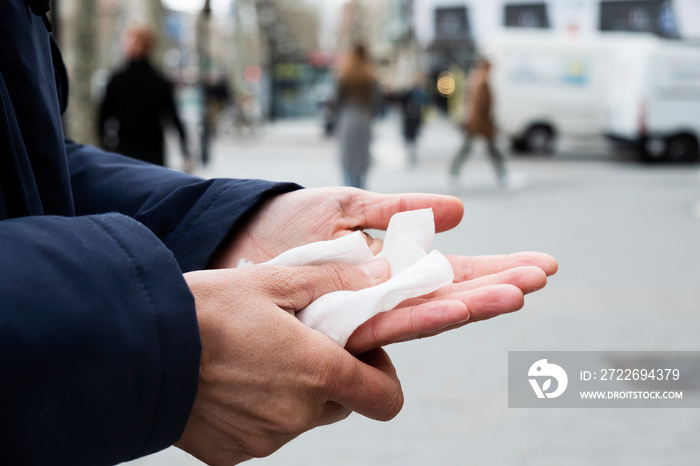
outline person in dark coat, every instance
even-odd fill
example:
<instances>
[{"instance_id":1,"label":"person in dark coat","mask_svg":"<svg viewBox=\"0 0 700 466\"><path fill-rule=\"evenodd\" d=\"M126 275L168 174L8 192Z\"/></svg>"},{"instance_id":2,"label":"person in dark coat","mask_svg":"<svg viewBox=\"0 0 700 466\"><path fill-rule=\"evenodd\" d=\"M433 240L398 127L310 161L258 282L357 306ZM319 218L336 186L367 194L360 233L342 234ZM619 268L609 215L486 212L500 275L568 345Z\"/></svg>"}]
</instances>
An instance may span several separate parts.
<instances>
[{"instance_id":1,"label":"person in dark coat","mask_svg":"<svg viewBox=\"0 0 700 466\"><path fill-rule=\"evenodd\" d=\"M463 126L464 138L463 145L454 157L450 167L450 174L454 185L458 185L459 171L470 153L473 140L478 137L484 138L487 143L489 156L497 175L499 183L502 187L507 187L507 177L503 155L495 142L496 128L493 120L492 109L492 96L489 82L491 66L489 61L482 58L478 63L476 68L470 76L468 93L466 101L467 105L467 115Z\"/></svg>"},{"instance_id":2,"label":"person in dark coat","mask_svg":"<svg viewBox=\"0 0 700 466\"><path fill-rule=\"evenodd\" d=\"M133 28L126 33L123 42L126 63L124 67L114 74L107 86L104 98L99 111L99 127L101 140L105 148L140 160L159 165L165 165L164 123L170 121L179 134L181 150L190 164L186 131L177 111L172 84L154 68L149 59L155 40L155 35L151 30L143 28Z\"/></svg>"},{"instance_id":3,"label":"person in dark coat","mask_svg":"<svg viewBox=\"0 0 700 466\"><path fill-rule=\"evenodd\" d=\"M402 132L408 157L408 163L410 167L415 167L417 163L417 139L423 123L423 112L428 100L420 79L417 79L413 86L400 96L400 100L402 112Z\"/></svg>"},{"instance_id":4,"label":"person in dark coat","mask_svg":"<svg viewBox=\"0 0 700 466\"><path fill-rule=\"evenodd\" d=\"M0 420L0 448L4 465L111 465L152 453L175 444L209 464L234 464L256 456L266 456L306 430L341 420L355 411L375 419L391 419L402 407L401 389L391 362L378 346L435 333L447 327L517 309L522 305L523 292L511 284L485 287L474 293L480 282L460 284L477 276L525 264L538 265L551 273L557 264L546 255L521 255L510 258L452 258L459 277L446 302L436 298L420 306L395 308L387 320L367 321L343 349L318 332L303 326L293 315L316 297L332 291L364 288L384 281L389 270L382 260L360 267L339 265L291 268L263 266L232 269L243 258L259 264L297 245L343 236L361 228L385 229L392 214L400 211L433 207L438 232L455 226L462 217L462 204L455 198L431 195L382 195L346 188L304 190L292 183L225 179L205 180L64 139L61 117L67 102L67 77L60 54L47 31L48 0L4 0L0 6L0 186L0 399L6 400ZM543 287L544 272L528 267L514 269L507 280L486 276L484 283L520 283L523 289Z\"/></svg>"}]
</instances>

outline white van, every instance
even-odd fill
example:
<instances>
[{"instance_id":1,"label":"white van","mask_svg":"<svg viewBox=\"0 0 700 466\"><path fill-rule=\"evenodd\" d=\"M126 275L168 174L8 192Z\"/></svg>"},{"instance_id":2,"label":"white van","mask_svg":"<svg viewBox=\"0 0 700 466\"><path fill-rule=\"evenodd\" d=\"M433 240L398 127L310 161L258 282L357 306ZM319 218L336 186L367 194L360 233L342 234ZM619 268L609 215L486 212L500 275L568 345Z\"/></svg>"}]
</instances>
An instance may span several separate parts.
<instances>
[{"instance_id":1,"label":"white van","mask_svg":"<svg viewBox=\"0 0 700 466\"><path fill-rule=\"evenodd\" d=\"M494 104L494 115L500 132L508 137L516 151L545 153L553 150L555 139L561 135L579 137L602 136L607 108L605 101L609 76L610 47L596 34L579 35L541 30L518 30L502 32L491 37L485 44L484 53L492 63L492 85Z\"/></svg>"},{"instance_id":2,"label":"white van","mask_svg":"<svg viewBox=\"0 0 700 466\"><path fill-rule=\"evenodd\" d=\"M605 132L612 140L632 143L638 148L641 156L648 161L691 162L700 160L700 45L690 45L679 42L650 37L646 40L618 44L613 51Z\"/></svg>"}]
</instances>

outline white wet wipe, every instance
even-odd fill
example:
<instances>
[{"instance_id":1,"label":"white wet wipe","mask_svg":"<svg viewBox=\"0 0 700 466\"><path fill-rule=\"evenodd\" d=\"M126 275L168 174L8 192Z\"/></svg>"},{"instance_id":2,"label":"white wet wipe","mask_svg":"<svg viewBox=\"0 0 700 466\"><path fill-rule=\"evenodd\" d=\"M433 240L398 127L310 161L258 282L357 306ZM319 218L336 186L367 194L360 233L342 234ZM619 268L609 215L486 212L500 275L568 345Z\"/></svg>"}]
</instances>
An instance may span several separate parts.
<instances>
[{"instance_id":1,"label":"white wet wipe","mask_svg":"<svg viewBox=\"0 0 700 466\"><path fill-rule=\"evenodd\" d=\"M374 257L360 231L334 240L313 243L287 251L265 264L288 266L317 265L329 263L362 264L375 259L382 259L388 262L391 270L391 278L383 284L357 291L339 291L324 295L295 315L301 322L325 334L341 346L345 346L352 333L362 324L379 313L391 310L405 300L422 296L437 290L453 282L454 274L449 261L438 251L427 252L431 246L435 235L434 219L432 208L400 213L393 216L388 227L382 251Z\"/></svg>"}]
</instances>

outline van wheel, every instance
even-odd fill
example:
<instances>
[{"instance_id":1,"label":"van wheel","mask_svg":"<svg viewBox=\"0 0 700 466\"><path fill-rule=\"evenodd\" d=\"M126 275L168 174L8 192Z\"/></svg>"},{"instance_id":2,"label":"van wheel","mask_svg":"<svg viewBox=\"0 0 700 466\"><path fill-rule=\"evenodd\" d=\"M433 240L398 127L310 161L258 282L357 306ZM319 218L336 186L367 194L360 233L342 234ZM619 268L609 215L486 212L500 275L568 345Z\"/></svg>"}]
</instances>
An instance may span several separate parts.
<instances>
[{"instance_id":1,"label":"van wheel","mask_svg":"<svg viewBox=\"0 0 700 466\"><path fill-rule=\"evenodd\" d=\"M522 155L527 152L528 152L528 149L524 140L519 138L512 138L510 148L511 146L511 151L515 154Z\"/></svg>"},{"instance_id":2,"label":"van wheel","mask_svg":"<svg viewBox=\"0 0 700 466\"><path fill-rule=\"evenodd\" d=\"M527 150L536 154L552 154L554 138L554 132L550 127L543 125L537 125L528 129L527 133L525 134L524 141Z\"/></svg>"},{"instance_id":3,"label":"van wheel","mask_svg":"<svg viewBox=\"0 0 700 466\"><path fill-rule=\"evenodd\" d=\"M664 159L669 162L682 163L690 163L700 161L700 153L697 139L690 135L679 135L668 140L664 154Z\"/></svg>"}]
</instances>

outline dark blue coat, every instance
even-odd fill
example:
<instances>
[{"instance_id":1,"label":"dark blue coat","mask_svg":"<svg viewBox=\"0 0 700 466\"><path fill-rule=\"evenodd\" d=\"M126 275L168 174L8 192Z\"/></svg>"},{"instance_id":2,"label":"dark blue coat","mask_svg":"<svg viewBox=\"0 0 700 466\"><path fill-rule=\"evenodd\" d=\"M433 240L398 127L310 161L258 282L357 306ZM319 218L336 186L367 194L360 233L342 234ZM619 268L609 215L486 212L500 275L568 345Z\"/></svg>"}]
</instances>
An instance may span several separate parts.
<instances>
[{"instance_id":1,"label":"dark blue coat","mask_svg":"<svg viewBox=\"0 0 700 466\"><path fill-rule=\"evenodd\" d=\"M61 113L67 94L65 70L41 18L22 0L3 0L0 7L0 401L0 460L5 464L112 464L160 450L175 442L182 432L196 392L200 351L200 343L193 299L181 273L204 268L218 245L265 196L297 188L293 186L246 180L204 180L63 140Z\"/></svg>"}]
</instances>

